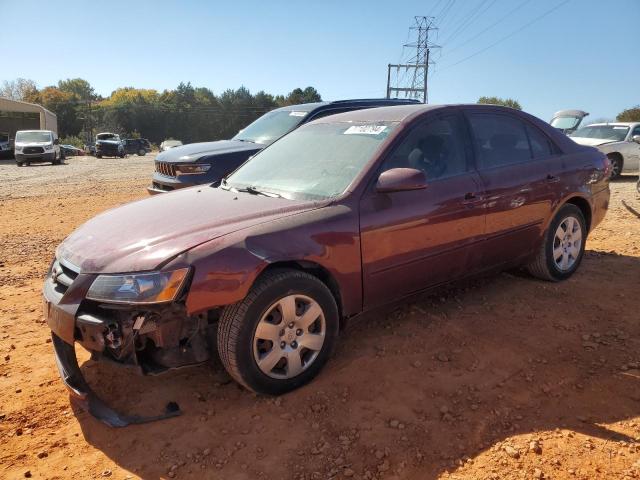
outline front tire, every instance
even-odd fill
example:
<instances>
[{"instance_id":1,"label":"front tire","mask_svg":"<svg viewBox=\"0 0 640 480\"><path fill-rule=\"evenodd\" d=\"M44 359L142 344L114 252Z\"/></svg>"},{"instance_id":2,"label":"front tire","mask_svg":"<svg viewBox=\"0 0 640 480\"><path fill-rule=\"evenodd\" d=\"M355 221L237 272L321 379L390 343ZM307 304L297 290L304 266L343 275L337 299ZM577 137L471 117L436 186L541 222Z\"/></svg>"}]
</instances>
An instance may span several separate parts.
<instances>
[{"instance_id":1,"label":"front tire","mask_svg":"<svg viewBox=\"0 0 640 480\"><path fill-rule=\"evenodd\" d=\"M277 395L293 390L311 381L320 371L330 357L336 342L339 328L339 316L336 302L331 292L323 282L308 273L295 270L286 269L269 272L259 279L243 300L224 309L219 322L217 339L220 358L225 368L236 381L250 390L260 394Z\"/></svg>"},{"instance_id":2,"label":"front tire","mask_svg":"<svg viewBox=\"0 0 640 480\"><path fill-rule=\"evenodd\" d=\"M622 158L618 155L614 154L612 155L607 155L611 164L611 173L610 178L611 180L619 178L622 173L623 163Z\"/></svg>"},{"instance_id":3,"label":"front tire","mask_svg":"<svg viewBox=\"0 0 640 480\"><path fill-rule=\"evenodd\" d=\"M140 149L138 152L138 156L144 156L146 155L146 151L144 149Z\"/></svg>"},{"instance_id":4,"label":"front tire","mask_svg":"<svg viewBox=\"0 0 640 480\"><path fill-rule=\"evenodd\" d=\"M558 212L545 233L543 242L534 260L527 266L527 270L535 277L549 281L560 281L569 278L578 268L583 257L587 234L586 222L581 210L577 206L570 204L565 204Z\"/></svg>"}]
</instances>

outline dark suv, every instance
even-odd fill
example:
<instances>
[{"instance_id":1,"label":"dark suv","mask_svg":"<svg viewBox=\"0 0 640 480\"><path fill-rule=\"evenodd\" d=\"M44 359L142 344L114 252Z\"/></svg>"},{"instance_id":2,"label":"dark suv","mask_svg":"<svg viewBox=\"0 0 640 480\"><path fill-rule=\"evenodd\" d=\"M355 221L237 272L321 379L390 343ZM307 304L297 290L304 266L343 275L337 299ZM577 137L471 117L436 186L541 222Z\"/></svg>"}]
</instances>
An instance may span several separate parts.
<instances>
[{"instance_id":1,"label":"dark suv","mask_svg":"<svg viewBox=\"0 0 640 480\"><path fill-rule=\"evenodd\" d=\"M149 141L146 139L138 138L136 139L127 139L123 140L124 148L126 154L136 154L142 156L151 151L151 147Z\"/></svg>"},{"instance_id":2,"label":"dark suv","mask_svg":"<svg viewBox=\"0 0 640 480\"><path fill-rule=\"evenodd\" d=\"M230 140L196 143L173 148L159 154L156 160L152 184L147 190L152 194L167 192L180 188L209 183L214 185L249 158L287 133L301 125L325 116L368 108L413 104L420 103L415 100L395 99L356 99L293 105L272 110L256 120Z\"/></svg>"}]
</instances>

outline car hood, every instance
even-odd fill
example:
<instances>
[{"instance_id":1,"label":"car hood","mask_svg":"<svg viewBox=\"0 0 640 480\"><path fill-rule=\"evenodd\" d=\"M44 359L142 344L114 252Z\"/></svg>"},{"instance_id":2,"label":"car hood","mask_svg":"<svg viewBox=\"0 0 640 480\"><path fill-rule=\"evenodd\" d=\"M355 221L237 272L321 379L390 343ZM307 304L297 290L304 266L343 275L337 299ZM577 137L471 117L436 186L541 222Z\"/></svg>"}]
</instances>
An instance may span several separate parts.
<instances>
[{"instance_id":1,"label":"car hood","mask_svg":"<svg viewBox=\"0 0 640 480\"><path fill-rule=\"evenodd\" d=\"M256 143L233 140L222 140L221 141L194 143L172 148L161 153L156 158L157 161L170 162L178 162L182 163L191 161L195 162L201 157L207 155L220 155L232 153L257 151L265 147Z\"/></svg>"},{"instance_id":2,"label":"car hood","mask_svg":"<svg viewBox=\"0 0 640 480\"><path fill-rule=\"evenodd\" d=\"M570 137L573 141L581 145L590 146L597 146L610 143L616 143L616 140L581 137Z\"/></svg>"},{"instance_id":3,"label":"car hood","mask_svg":"<svg viewBox=\"0 0 640 480\"><path fill-rule=\"evenodd\" d=\"M57 250L57 256L79 267L82 273L118 273L154 270L177 255L203 243L236 231L320 207L324 203L268 197L246 193L237 193L217 188L198 186L140 200L104 212L85 223L64 240Z\"/></svg>"}]
</instances>

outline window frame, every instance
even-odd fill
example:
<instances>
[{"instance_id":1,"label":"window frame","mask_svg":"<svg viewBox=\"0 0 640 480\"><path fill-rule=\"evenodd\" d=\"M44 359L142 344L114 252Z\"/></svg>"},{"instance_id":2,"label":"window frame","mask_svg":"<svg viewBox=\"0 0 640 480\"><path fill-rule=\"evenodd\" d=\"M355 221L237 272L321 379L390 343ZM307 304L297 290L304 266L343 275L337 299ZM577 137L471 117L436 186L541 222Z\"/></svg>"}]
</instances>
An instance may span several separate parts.
<instances>
[{"instance_id":1,"label":"window frame","mask_svg":"<svg viewBox=\"0 0 640 480\"><path fill-rule=\"evenodd\" d=\"M463 146L463 152L465 156L467 171L431 179L426 178L428 184L440 181L444 181L464 175L472 174L477 172L475 158L471 143L470 131L464 117L458 109L454 110L437 111L415 119L409 127L396 138L377 168L372 180L370 188L375 186L376 181L382 173L390 169L384 167L386 163L413 133L419 128L431 122L442 120L446 117L454 117L458 119L459 125L461 130Z\"/></svg>"},{"instance_id":2,"label":"window frame","mask_svg":"<svg viewBox=\"0 0 640 480\"><path fill-rule=\"evenodd\" d=\"M538 162L547 159L560 155L560 150L555 143L544 131L534 124L519 116L500 110L489 110L483 109L465 108L462 112L469 132L476 168L479 172L492 170L534 162ZM512 162L494 166L483 166L480 162L480 154L477 148L475 134L471 120L471 115L489 115L505 117L520 124L523 129L529 148L530 158L522 161ZM528 128L534 129L544 137L549 144L552 153L550 155L536 158L534 154L529 133Z\"/></svg>"}]
</instances>

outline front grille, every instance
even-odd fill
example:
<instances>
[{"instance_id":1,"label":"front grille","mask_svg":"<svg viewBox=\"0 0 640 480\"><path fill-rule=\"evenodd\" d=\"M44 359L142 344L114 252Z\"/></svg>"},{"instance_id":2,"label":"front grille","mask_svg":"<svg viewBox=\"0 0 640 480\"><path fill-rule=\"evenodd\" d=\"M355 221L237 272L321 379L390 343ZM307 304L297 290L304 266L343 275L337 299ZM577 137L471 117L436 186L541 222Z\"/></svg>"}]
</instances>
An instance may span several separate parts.
<instances>
[{"instance_id":1,"label":"front grille","mask_svg":"<svg viewBox=\"0 0 640 480\"><path fill-rule=\"evenodd\" d=\"M56 291L63 294L68 289L79 274L79 268L63 260L60 260L56 258L52 266L50 274L52 282L54 283Z\"/></svg>"},{"instance_id":2,"label":"front grille","mask_svg":"<svg viewBox=\"0 0 640 480\"><path fill-rule=\"evenodd\" d=\"M175 167L172 163L164 162L155 162L155 168L156 172L166 176L174 177L176 176L176 172Z\"/></svg>"},{"instance_id":3,"label":"front grille","mask_svg":"<svg viewBox=\"0 0 640 480\"><path fill-rule=\"evenodd\" d=\"M40 154L44 153L44 148L42 147L26 147L23 149L23 153L26 154Z\"/></svg>"}]
</instances>

